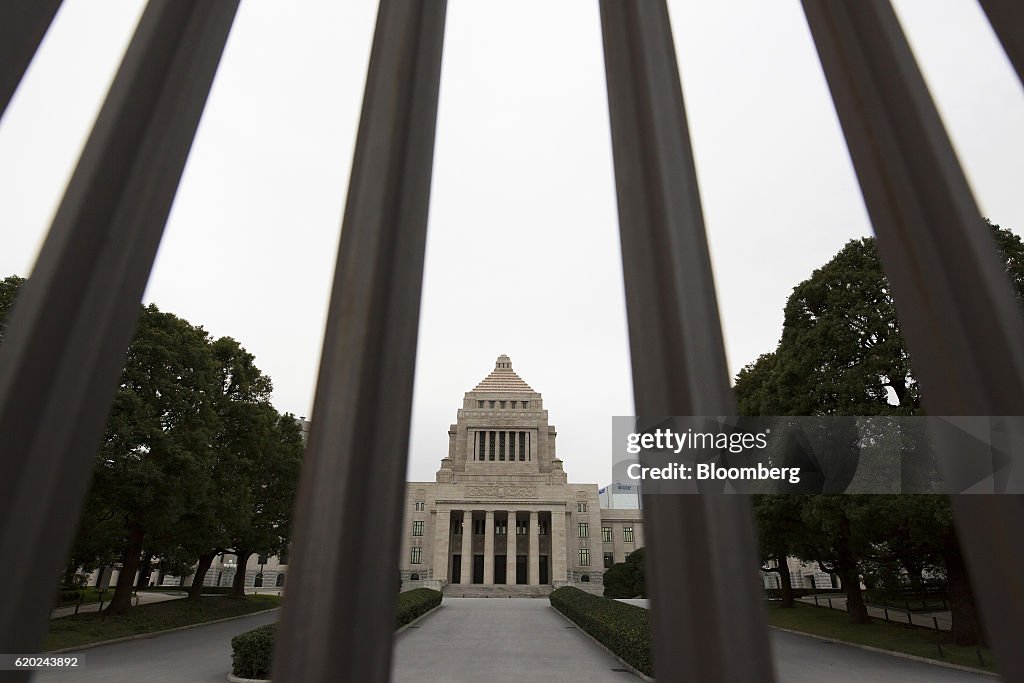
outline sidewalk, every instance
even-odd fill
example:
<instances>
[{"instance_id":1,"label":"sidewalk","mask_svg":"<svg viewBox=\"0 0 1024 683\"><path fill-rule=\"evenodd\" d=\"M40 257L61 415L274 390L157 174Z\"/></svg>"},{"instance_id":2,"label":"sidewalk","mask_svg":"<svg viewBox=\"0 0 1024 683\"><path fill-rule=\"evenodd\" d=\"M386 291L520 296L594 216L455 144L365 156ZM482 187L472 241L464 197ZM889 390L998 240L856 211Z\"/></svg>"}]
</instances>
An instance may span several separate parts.
<instances>
[{"instance_id":1,"label":"sidewalk","mask_svg":"<svg viewBox=\"0 0 1024 683\"><path fill-rule=\"evenodd\" d=\"M132 596L132 605L148 604L184 598L188 594L184 592L178 593L140 591ZM53 609L50 618L54 619L74 615L75 613L76 605L72 605ZM100 602L90 602L78 606L78 613L97 612L100 606ZM112 589L106 597L103 603L104 607L109 604L109 599L114 594Z\"/></svg>"},{"instance_id":2,"label":"sidewalk","mask_svg":"<svg viewBox=\"0 0 1024 683\"><path fill-rule=\"evenodd\" d=\"M952 627L951 611L947 610L910 612L900 608L875 606L868 604L867 611L870 616L901 624L906 624L943 631L950 631ZM814 596L806 596L796 599L806 604L846 611L846 596L841 594L825 594Z\"/></svg>"}]
</instances>

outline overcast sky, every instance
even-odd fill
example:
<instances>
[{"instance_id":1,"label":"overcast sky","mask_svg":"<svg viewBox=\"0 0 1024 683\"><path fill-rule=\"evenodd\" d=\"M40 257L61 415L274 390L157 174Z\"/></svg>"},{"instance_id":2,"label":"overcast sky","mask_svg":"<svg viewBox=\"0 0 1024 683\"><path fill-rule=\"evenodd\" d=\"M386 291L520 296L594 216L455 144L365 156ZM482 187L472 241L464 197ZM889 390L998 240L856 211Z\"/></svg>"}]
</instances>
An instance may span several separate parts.
<instances>
[{"instance_id":1,"label":"overcast sky","mask_svg":"<svg viewBox=\"0 0 1024 683\"><path fill-rule=\"evenodd\" d=\"M633 413L629 361L598 8L594 0L449 0L414 402L409 478L432 481L463 395L490 371L498 354L510 354L514 368L545 400L570 481L606 484L610 476L611 415ZM189 159L145 298L217 335L237 337L273 379L277 409L310 416L324 321L377 2L243 0ZM775 346L781 331L782 309L791 289L851 239L871 231L798 0L669 0L732 373ZM0 125L0 276L28 273L91 124L142 8L140 0L66 0ZM899 0L895 3L985 215L1020 234L1024 229L1024 93L975 0Z\"/></svg>"}]
</instances>

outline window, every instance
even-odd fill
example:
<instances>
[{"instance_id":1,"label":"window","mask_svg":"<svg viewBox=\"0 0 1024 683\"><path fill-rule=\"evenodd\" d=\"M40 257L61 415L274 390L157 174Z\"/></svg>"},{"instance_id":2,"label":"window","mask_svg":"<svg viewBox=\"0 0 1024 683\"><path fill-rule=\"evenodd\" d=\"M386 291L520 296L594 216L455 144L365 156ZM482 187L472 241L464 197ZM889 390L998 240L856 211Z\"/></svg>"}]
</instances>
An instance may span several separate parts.
<instances>
[{"instance_id":1,"label":"window","mask_svg":"<svg viewBox=\"0 0 1024 683\"><path fill-rule=\"evenodd\" d=\"M477 401L478 405L478 408L484 408L484 402L483 400L479 400Z\"/></svg>"},{"instance_id":2,"label":"window","mask_svg":"<svg viewBox=\"0 0 1024 683\"><path fill-rule=\"evenodd\" d=\"M579 548L579 562L580 566L590 566L590 548Z\"/></svg>"},{"instance_id":3,"label":"window","mask_svg":"<svg viewBox=\"0 0 1024 683\"><path fill-rule=\"evenodd\" d=\"M489 434L489 447L488 460L493 461L495 460L496 432L491 431Z\"/></svg>"},{"instance_id":4,"label":"window","mask_svg":"<svg viewBox=\"0 0 1024 683\"><path fill-rule=\"evenodd\" d=\"M507 522L501 521L496 521L495 526L495 531L496 535L507 535Z\"/></svg>"},{"instance_id":5,"label":"window","mask_svg":"<svg viewBox=\"0 0 1024 683\"><path fill-rule=\"evenodd\" d=\"M489 404L489 408L493 409L495 406L495 402L496 401L492 400L488 402Z\"/></svg>"},{"instance_id":6,"label":"window","mask_svg":"<svg viewBox=\"0 0 1024 683\"><path fill-rule=\"evenodd\" d=\"M589 538L589 527L588 523L584 522L580 522L578 525L578 537L582 539L583 538Z\"/></svg>"},{"instance_id":7,"label":"window","mask_svg":"<svg viewBox=\"0 0 1024 683\"><path fill-rule=\"evenodd\" d=\"M423 536L424 521L418 520L413 522L413 526L412 533L413 536Z\"/></svg>"},{"instance_id":8,"label":"window","mask_svg":"<svg viewBox=\"0 0 1024 683\"><path fill-rule=\"evenodd\" d=\"M612 531L612 527L608 526L602 526L602 542L613 542Z\"/></svg>"},{"instance_id":9,"label":"window","mask_svg":"<svg viewBox=\"0 0 1024 683\"><path fill-rule=\"evenodd\" d=\"M481 461L485 460L485 441L486 441L484 432L477 432L478 446L478 457L477 459Z\"/></svg>"},{"instance_id":10,"label":"window","mask_svg":"<svg viewBox=\"0 0 1024 683\"><path fill-rule=\"evenodd\" d=\"M588 574L582 574L580 578L581 583L582 582L590 582L590 578Z\"/></svg>"},{"instance_id":11,"label":"window","mask_svg":"<svg viewBox=\"0 0 1024 683\"><path fill-rule=\"evenodd\" d=\"M623 527L623 542L634 542L633 533L633 529L630 525L626 527Z\"/></svg>"},{"instance_id":12,"label":"window","mask_svg":"<svg viewBox=\"0 0 1024 683\"><path fill-rule=\"evenodd\" d=\"M498 432L499 440L499 444L498 453L500 461L505 461L506 449L506 432L502 431Z\"/></svg>"},{"instance_id":13,"label":"window","mask_svg":"<svg viewBox=\"0 0 1024 683\"><path fill-rule=\"evenodd\" d=\"M520 431L518 440L519 446L519 460L524 462L526 452L525 448L526 440L526 432Z\"/></svg>"},{"instance_id":14,"label":"window","mask_svg":"<svg viewBox=\"0 0 1024 683\"><path fill-rule=\"evenodd\" d=\"M412 547L411 550L410 564L420 564L422 556L422 547Z\"/></svg>"},{"instance_id":15,"label":"window","mask_svg":"<svg viewBox=\"0 0 1024 683\"><path fill-rule=\"evenodd\" d=\"M425 509L425 502L416 502L415 505L415 511L424 511Z\"/></svg>"},{"instance_id":16,"label":"window","mask_svg":"<svg viewBox=\"0 0 1024 683\"><path fill-rule=\"evenodd\" d=\"M543 520L538 520L538 531L539 535L544 536L548 535L547 521Z\"/></svg>"},{"instance_id":17,"label":"window","mask_svg":"<svg viewBox=\"0 0 1024 683\"><path fill-rule=\"evenodd\" d=\"M603 554L604 568L610 568L614 564L613 557L612 553L608 552Z\"/></svg>"},{"instance_id":18,"label":"window","mask_svg":"<svg viewBox=\"0 0 1024 683\"><path fill-rule=\"evenodd\" d=\"M415 572L414 572L410 575L409 580L412 581L419 581L420 579L419 574Z\"/></svg>"},{"instance_id":19,"label":"window","mask_svg":"<svg viewBox=\"0 0 1024 683\"><path fill-rule=\"evenodd\" d=\"M528 531L528 521L524 520L516 520L516 535L527 535Z\"/></svg>"},{"instance_id":20,"label":"window","mask_svg":"<svg viewBox=\"0 0 1024 683\"><path fill-rule=\"evenodd\" d=\"M499 405L500 409L505 409L506 405L506 401L499 401Z\"/></svg>"},{"instance_id":21,"label":"window","mask_svg":"<svg viewBox=\"0 0 1024 683\"><path fill-rule=\"evenodd\" d=\"M484 535L486 528L486 520L473 520L473 535Z\"/></svg>"},{"instance_id":22,"label":"window","mask_svg":"<svg viewBox=\"0 0 1024 683\"><path fill-rule=\"evenodd\" d=\"M586 513L587 511L587 503L583 502L578 502L577 505L577 512L580 513Z\"/></svg>"}]
</instances>

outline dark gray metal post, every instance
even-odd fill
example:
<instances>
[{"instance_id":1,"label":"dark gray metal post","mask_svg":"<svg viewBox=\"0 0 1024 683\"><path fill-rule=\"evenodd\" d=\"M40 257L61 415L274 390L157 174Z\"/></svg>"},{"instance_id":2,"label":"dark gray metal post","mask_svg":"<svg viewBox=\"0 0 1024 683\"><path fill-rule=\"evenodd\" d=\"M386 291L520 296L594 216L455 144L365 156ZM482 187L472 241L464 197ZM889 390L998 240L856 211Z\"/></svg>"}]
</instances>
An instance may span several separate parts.
<instances>
[{"instance_id":1,"label":"dark gray metal post","mask_svg":"<svg viewBox=\"0 0 1024 683\"><path fill-rule=\"evenodd\" d=\"M388 681L397 597L394 579L397 574L431 173L446 5L444 0L381 0L372 49L325 336L311 428L298 497L295 538L285 606L275 653L273 679L284 681Z\"/></svg>"},{"instance_id":2,"label":"dark gray metal post","mask_svg":"<svg viewBox=\"0 0 1024 683\"><path fill-rule=\"evenodd\" d=\"M928 411L932 415L1024 415L1024 322L994 246L893 9L886 0L864 0L854 3L826 0L802 0L877 237L879 250ZM1019 632L1024 623L1024 504L1018 496L953 496L959 536L998 665L1006 680L1024 680L1024 652L1019 647Z\"/></svg>"},{"instance_id":3,"label":"dark gray metal post","mask_svg":"<svg viewBox=\"0 0 1024 683\"><path fill-rule=\"evenodd\" d=\"M3 114L34 55L63 0L6 0L0 4L0 115Z\"/></svg>"},{"instance_id":4,"label":"dark gray metal post","mask_svg":"<svg viewBox=\"0 0 1024 683\"><path fill-rule=\"evenodd\" d=\"M978 0L984 10L994 31L1001 42L1005 52L1016 71L1019 79L1024 83L1024 4L1018 0Z\"/></svg>"},{"instance_id":5,"label":"dark gray metal post","mask_svg":"<svg viewBox=\"0 0 1024 683\"><path fill-rule=\"evenodd\" d=\"M237 0L152 0L143 14L62 201L31 276L18 297L0 356L0 431L4 440L0 457L0 548L9 561L6 579L19 588L0 604L0 650L12 653L37 652L46 632L54 584L67 557L99 445L156 250L237 6Z\"/></svg>"},{"instance_id":6,"label":"dark gray metal post","mask_svg":"<svg viewBox=\"0 0 1024 683\"><path fill-rule=\"evenodd\" d=\"M638 415L729 415L736 410L730 387L696 177L668 13L664 0L637 2L601 0L601 10L636 410ZM643 500L656 676L665 681L771 681L773 671L748 499L739 497L645 495Z\"/></svg>"}]
</instances>

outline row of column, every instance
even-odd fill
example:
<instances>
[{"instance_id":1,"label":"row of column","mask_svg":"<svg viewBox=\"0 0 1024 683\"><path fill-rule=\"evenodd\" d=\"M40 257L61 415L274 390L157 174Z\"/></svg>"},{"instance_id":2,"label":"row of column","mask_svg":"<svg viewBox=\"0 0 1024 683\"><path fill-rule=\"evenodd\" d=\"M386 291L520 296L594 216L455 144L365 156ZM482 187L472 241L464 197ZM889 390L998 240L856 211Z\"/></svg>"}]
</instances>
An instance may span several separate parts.
<instances>
[{"instance_id":1,"label":"row of column","mask_svg":"<svg viewBox=\"0 0 1024 683\"><path fill-rule=\"evenodd\" d=\"M550 570L549 583L566 579L565 542L565 511L552 511ZM438 510L439 517L435 526L435 543L434 576L447 575L450 553L451 511ZM540 585L539 511L530 510L528 526L527 585ZM464 584L472 583L473 558L472 543L472 510L462 510L462 528L460 582ZM494 511L488 509L485 514L483 585L494 585L495 534ZM505 584L512 585L516 584L516 514L517 510L509 510L505 537L506 547Z\"/></svg>"},{"instance_id":2,"label":"row of column","mask_svg":"<svg viewBox=\"0 0 1024 683\"><path fill-rule=\"evenodd\" d=\"M472 459L476 461L527 461L532 460L531 441L531 431L480 430L473 432Z\"/></svg>"}]
</instances>

